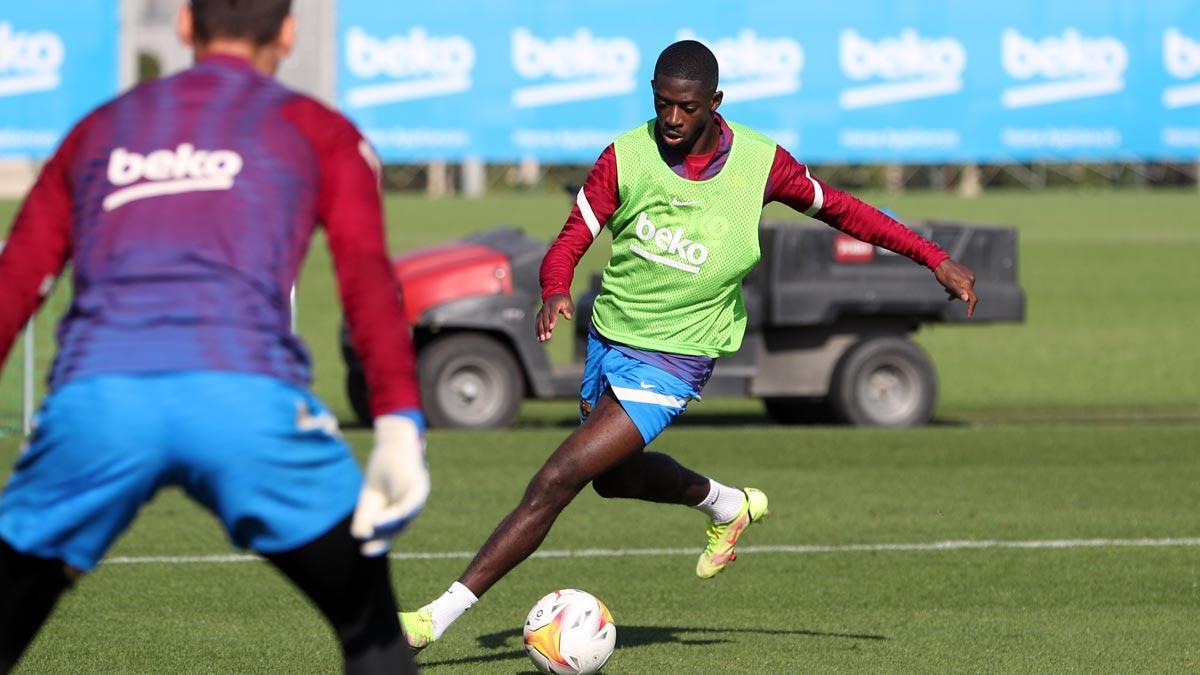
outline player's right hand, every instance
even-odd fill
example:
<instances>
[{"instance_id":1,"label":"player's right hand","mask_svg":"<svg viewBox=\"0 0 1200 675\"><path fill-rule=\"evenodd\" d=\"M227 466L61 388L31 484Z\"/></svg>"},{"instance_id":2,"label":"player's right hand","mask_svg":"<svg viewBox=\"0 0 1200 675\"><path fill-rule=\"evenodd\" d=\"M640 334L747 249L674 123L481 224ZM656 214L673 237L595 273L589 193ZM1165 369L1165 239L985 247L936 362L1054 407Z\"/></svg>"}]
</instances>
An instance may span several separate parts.
<instances>
[{"instance_id":1,"label":"player's right hand","mask_svg":"<svg viewBox=\"0 0 1200 675\"><path fill-rule=\"evenodd\" d=\"M546 299L535 320L535 329L539 342L545 342L549 340L557 323L557 319L560 314L567 320L572 320L575 308L571 298L564 294L555 294Z\"/></svg>"},{"instance_id":2,"label":"player's right hand","mask_svg":"<svg viewBox=\"0 0 1200 675\"><path fill-rule=\"evenodd\" d=\"M351 524L351 534L362 542L362 554L369 557L384 555L390 548L391 539L409 525L423 508L430 493L431 483L424 452L424 441L418 412L415 416L409 415L381 415L375 419L375 446L368 461L363 488Z\"/></svg>"}]
</instances>

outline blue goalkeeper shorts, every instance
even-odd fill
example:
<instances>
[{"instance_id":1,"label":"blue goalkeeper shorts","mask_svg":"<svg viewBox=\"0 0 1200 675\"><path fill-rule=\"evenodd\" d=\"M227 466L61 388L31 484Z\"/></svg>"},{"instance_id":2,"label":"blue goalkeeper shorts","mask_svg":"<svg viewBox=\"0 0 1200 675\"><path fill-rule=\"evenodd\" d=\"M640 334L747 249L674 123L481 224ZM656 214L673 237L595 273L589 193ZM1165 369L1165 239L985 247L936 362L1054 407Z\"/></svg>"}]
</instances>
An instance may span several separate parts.
<instances>
[{"instance_id":1,"label":"blue goalkeeper shorts","mask_svg":"<svg viewBox=\"0 0 1200 675\"><path fill-rule=\"evenodd\" d=\"M688 401L699 398L699 391L685 381L666 371L638 360L599 339L594 335L589 335L588 348L581 387L581 424L598 402L605 389L610 387L618 400L641 434L646 445L650 444L672 421L686 410Z\"/></svg>"},{"instance_id":2,"label":"blue goalkeeper shorts","mask_svg":"<svg viewBox=\"0 0 1200 675\"><path fill-rule=\"evenodd\" d=\"M95 567L111 544L161 486L176 485L219 517L234 544L264 553L285 552L315 540L353 512L362 482L361 472L337 429L336 420L312 393L270 377L238 373L182 372L156 375L104 375L69 382L48 397L37 417L36 427L0 499L0 536L18 551L34 556L57 559L85 572Z\"/></svg>"}]
</instances>

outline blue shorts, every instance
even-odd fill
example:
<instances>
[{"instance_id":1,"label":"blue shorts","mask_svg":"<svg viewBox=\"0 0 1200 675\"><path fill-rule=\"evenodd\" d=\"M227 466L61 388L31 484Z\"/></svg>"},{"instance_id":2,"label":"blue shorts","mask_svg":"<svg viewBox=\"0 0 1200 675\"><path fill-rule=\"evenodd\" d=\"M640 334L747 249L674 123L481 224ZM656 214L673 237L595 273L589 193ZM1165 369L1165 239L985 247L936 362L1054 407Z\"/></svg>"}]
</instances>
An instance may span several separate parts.
<instances>
[{"instance_id":1,"label":"blue shorts","mask_svg":"<svg viewBox=\"0 0 1200 675\"><path fill-rule=\"evenodd\" d=\"M699 398L699 392L683 380L657 367L646 364L606 344L590 334L581 388L581 423L597 403L606 388L610 388L640 432L646 445L657 437L673 420L684 412L690 400Z\"/></svg>"},{"instance_id":2,"label":"blue shorts","mask_svg":"<svg viewBox=\"0 0 1200 675\"><path fill-rule=\"evenodd\" d=\"M82 571L94 568L112 543L161 486L176 485L218 516L235 545L271 554L297 548L321 536L353 511L362 482L361 472L337 429L336 420L311 393L270 377L238 373L182 372L157 375L103 375L70 382L48 397L37 417L37 426L0 499L0 536L18 551L34 556L58 559Z\"/></svg>"}]
</instances>

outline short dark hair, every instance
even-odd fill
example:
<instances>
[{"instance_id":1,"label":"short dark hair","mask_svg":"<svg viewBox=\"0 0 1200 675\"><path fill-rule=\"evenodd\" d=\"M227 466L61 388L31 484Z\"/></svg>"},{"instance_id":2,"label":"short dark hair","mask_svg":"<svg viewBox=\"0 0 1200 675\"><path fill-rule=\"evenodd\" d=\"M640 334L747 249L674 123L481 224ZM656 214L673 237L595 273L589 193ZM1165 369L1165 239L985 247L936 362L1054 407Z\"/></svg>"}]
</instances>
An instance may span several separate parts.
<instances>
[{"instance_id":1,"label":"short dark hair","mask_svg":"<svg viewBox=\"0 0 1200 675\"><path fill-rule=\"evenodd\" d=\"M655 65L654 78L662 76L702 82L709 91L716 91L719 79L718 62L713 52L700 42L693 40L682 40L674 43L665 48L659 56Z\"/></svg>"},{"instance_id":2,"label":"short dark hair","mask_svg":"<svg viewBox=\"0 0 1200 675\"><path fill-rule=\"evenodd\" d=\"M291 10L291 0L191 0L190 4L193 17L193 31L196 42L205 43L217 38L249 39L259 46L269 44L278 37L284 20Z\"/></svg>"}]
</instances>

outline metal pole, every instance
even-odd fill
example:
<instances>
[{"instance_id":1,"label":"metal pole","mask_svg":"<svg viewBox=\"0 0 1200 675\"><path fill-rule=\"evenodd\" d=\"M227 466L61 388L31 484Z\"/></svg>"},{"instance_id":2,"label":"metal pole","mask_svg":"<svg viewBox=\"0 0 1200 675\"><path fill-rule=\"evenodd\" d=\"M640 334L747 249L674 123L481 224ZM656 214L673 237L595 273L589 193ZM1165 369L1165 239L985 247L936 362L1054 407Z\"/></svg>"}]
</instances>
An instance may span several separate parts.
<instances>
[{"instance_id":1,"label":"metal pole","mask_svg":"<svg viewBox=\"0 0 1200 675\"><path fill-rule=\"evenodd\" d=\"M31 433L34 410L34 392L35 320L31 319L27 325L24 340L24 361L23 378L24 382L23 411L23 432L26 436Z\"/></svg>"},{"instance_id":2,"label":"metal pole","mask_svg":"<svg viewBox=\"0 0 1200 675\"><path fill-rule=\"evenodd\" d=\"M291 291L290 297L291 319L291 329L294 334L298 333L297 304L296 306L296 286L294 285Z\"/></svg>"},{"instance_id":3,"label":"metal pole","mask_svg":"<svg viewBox=\"0 0 1200 675\"><path fill-rule=\"evenodd\" d=\"M471 157L464 160L461 164L461 190L463 195L471 199L482 198L486 192L486 165L483 160L477 157Z\"/></svg>"},{"instance_id":4,"label":"metal pole","mask_svg":"<svg viewBox=\"0 0 1200 675\"><path fill-rule=\"evenodd\" d=\"M139 20L145 15L145 0L123 0L120 4L120 30L118 65L118 88L123 91L137 83L138 74L137 51L137 37Z\"/></svg>"}]
</instances>

